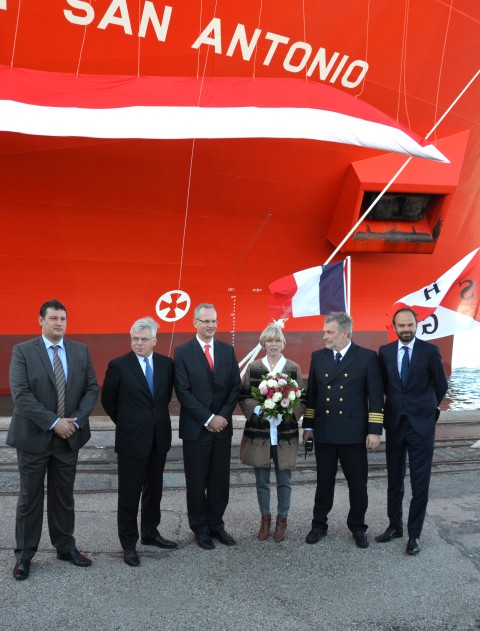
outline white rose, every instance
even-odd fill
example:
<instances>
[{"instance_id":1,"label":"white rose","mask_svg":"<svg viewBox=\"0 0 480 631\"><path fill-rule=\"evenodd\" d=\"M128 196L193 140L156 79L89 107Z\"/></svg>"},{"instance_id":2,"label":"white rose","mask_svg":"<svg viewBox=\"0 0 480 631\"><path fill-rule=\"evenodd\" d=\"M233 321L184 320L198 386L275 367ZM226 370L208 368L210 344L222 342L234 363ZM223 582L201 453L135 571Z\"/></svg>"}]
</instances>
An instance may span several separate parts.
<instances>
[{"instance_id":1,"label":"white rose","mask_svg":"<svg viewBox=\"0 0 480 631\"><path fill-rule=\"evenodd\" d=\"M283 398L281 393L279 392L277 392L273 394L272 399L275 403L277 403Z\"/></svg>"},{"instance_id":2,"label":"white rose","mask_svg":"<svg viewBox=\"0 0 480 631\"><path fill-rule=\"evenodd\" d=\"M297 386L298 388L298 384L296 380L292 379L291 381L291 385L296 388Z\"/></svg>"},{"instance_id":3,"label":"white rose","mask_svg":"<svg viewBox=\"0 0 480 631\"><path fill-rule=\"evenodd\" d=\"M271 399L267 399L264 404L264 408L270 410L275 408L275 402Z\"/></svg>"},{"instance_id":4,"label":"white rose","mask_svg":"<svg viewBox=\"0 0 480 631\"><path fill-rule=\"evenodd\" d=\"M266 380L262 380L260 384L259 385L259 389L262 388L266 388L267 386L267 382Z\"/></svg>"},{"instance_id":5,"label":"white rose","mask_svg":"<svg viewBox=\"0 0 480 631\"><path fill-rule=\"evenodd\" d=\"M277 381L273 379L269 379L267 382L267 386L270 388L274 388L278 387L278 385Z\"/></svg>"},{"instance_id":6,"label":"white rose","mask_svg":"<svg viewBox=\"0 0 480 631\"><path fill-rule=\"evenodd\" d=\"M288 395L288 398L290 401L294 401L296 399L296 395L294 390L290 391Z\"/></svg>"}]
</instances>

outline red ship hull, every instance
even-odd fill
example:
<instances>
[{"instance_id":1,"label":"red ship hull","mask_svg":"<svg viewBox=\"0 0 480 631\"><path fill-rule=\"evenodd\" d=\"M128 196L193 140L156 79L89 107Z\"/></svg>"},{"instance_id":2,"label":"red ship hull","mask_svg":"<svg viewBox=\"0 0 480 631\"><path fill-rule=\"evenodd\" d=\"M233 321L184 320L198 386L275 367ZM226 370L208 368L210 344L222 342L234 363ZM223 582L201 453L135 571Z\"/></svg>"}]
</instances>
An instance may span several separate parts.
<instances>
[{"instance_id":1,"label":"red ship hull","mask_svg":"<svg viewBox=\"0 0 480 631\"><path fill-rule=\"evenodd\" d=\"M0 132L0 197L2 220L0 284L4 307L0 313L1 364L8 365L12 343L38 333L37 312L42 301L56 296L69 308L69 335L90 342L100 380L107 360L128 348L127 332L135 319L149 313L161 321L160 351L166 353L192 333L192 308L198 302L213 302L219 313L219 335L234 341L239 359L253 347L268 321L269 283L287 274L324 263L359 218L364 191L380 191L405 161L405 157L345 144L298 139L262 138L153 140L58 137ZM480 4L463 0L454 0L451 7L434 0L406 3L351 0L338 5L307 0L294 8L275 2L146 2L99 0L93 4L71 0L46 5L35 0L5 0L0 5L0 64L16 68L77 74L206 77L278 77L324 83L364 100L424 138L477 73L480 54ZM430 283L480 243L480 100L477 80L464 92L430 138L451 162L447 165L414 158L392 185L391 192L439 195L442 200L421 223L424 234L404 223L377 222L372 238L372 224L366 221L335 257L352 256L351 310L357 342L374 347L385 340L385 312L400 297ZM322 317L291 319L286 323L287 353L307 371L310 352L321 344ZM192 306L178 320L159 297L178 288L188 294ZM0 372L0 391L8 391L6 370ZM440 341L448 361L451 354L451 339Z\"/></svg>"}]
</instances>

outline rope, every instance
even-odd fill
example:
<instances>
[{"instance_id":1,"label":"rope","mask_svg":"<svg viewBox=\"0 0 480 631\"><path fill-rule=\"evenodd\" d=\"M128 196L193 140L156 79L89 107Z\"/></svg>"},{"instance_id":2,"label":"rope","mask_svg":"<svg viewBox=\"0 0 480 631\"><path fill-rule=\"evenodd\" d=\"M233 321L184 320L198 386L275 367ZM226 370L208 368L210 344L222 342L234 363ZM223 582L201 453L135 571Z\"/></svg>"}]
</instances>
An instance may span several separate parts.
<instances>
[{"instance_id":1,"label":"rope","mask_svg":"<svg viewBox=\"0 0 480 631\"><path fill-rule=\"evenodd\" d=\"M253 69L253 73L252 78L255 79L256 77L256 70L257 54L258 46L255 46L254 62ZM259 16L258 18L257 29L259 29L260 28L261 18L263 6L263 0L260 0Z\"/></svg>"},{"instance_id":2,"label":"rope","mask_svg":"<svg viewBox=\"0 0 480 631\"><path fill-rule=\"evenodd\" d=\"M180 291L183 273L183 269L185 246L187 227L188 221L191 186L193 166L193 162L195 150L196 138L192 138L192 142L190 158L186 200L183 230L178 281L178 288ZM207 48L199 92L197 103L198 108L200 105L208 60L209 48ZM170 357L171 354L176 325L176 321L174 321L172 329L168 354ZM213 17L215 17L217 8L218 0L216 0L213 13ZM201 1L201 9L200 14L202 14L202 0ZM199 26L200 29L199 34L201 33L201 22Z\"/></svg>"},{"instance_id":3,"label":"rope","mask_svg":"<svg viewBox=\"0 0 480 631\"><path fill-rule=\"evenodd\" d=\"M21 6L21 0L19 0L16 23L15 28L14 39L12 48L11 65L11 69L13 68L14 58L16 46L17 37L18 31L19 21Z\"/></svg>"},{"instance_id":4,"label":"rope","mask_svg":"<svg viewBox=\"0 0 480 631\"><path fill-rule=\"evenodd\" d=\"M438 111L439 98L441 79L445 54L446 46L448 35L452 10L453 0L451 0L447 22L444 42L443 45L442 53L439 71L437 89L435 107L435 111L434 120L436 119Z\"/></svg>"}]
</instances>

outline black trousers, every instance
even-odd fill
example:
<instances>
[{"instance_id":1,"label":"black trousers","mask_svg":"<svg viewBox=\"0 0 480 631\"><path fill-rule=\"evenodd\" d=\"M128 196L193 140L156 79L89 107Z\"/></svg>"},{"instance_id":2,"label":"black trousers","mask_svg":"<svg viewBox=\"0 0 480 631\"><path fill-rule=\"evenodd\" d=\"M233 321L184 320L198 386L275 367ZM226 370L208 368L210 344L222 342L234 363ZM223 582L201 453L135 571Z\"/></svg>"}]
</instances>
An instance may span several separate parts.
<instances>
[{"instance_id":1,"label":"black trousers","mask_svg":"<svg viewBox=\"0 0 480 631\"><path fill-rule=\"evenodd\" d=\"M161 518L161 503L163 488L163 475L167 454L158 452L154 443L149 455L144 458L133 458L118 453L118 507L117 518L119 539L123 549L130 549L135 547L139 537L138 524L137 520L139 504L141 499L141 511L140 526L142 538L156 535Z\"/></svg>"},{"instance_id":2,"label":"black trousers","mask_svg":"<svg viewBox=\"0 0 480 631\"><path fill-rule=\"evenodd\" d=\"M224 525L223 518L229 499L230 474L231 438L228 427L220 432L211 432L203 430L198 441L183 440L183 450L187 495L187 509L190 528L195 532L207 529L214 531L222 529Z\"/></svg>"},{"instance_id":3,"label":"black trousers","mask_svg":"<svg viewBox=\"0 0 480 631\"><path fill-rule=\"evenodd\" d=\"M75 522L74 507L74 486L78 454L78 450L73 451L66 440L61 439L53 433L48 449L44 453L36 454L17 449L17 458L20 476L20 490L17 504L16 519L16 543L15 556L19 559L31 559L37 551L42 532L44 504L44 482L47 475L47 513L49 533L52 544L60 554L67 552L75 548L74 529Z\"/></svg>"},{"instance_id":4,"label":"black trousers","mask_svg":"<svg viewBox=\"0 0 480 631\"><path fill-rule=\"evenodd\" d=\"M412 496L410 504L408 519L408 531L409 537L418 538L421 534L427 506L434 446L434 434L423 436L417 433L410 424L406 417L402 416L398 430L394 432L386 431L386 455L388 480L387 503L387 512L391 526L396 529L403 529L403 515L402 506L404 494L404 481L406 469L406 456L408 455Z\"/></svg>"},{"instance_id":5,"label":"black trousers","mask_svg":"<svg viewBox=\"0 0 480 631\"><path fill-rule=\"evenodd\" d=\"M336 475L339 461L348 484L349 492L350 508L347 519L348 528L353 532L366 531L368 527L365 523L365 516L368 506L367 484L368 474L368 461L365 443L355 444L330 444L315 442L315 452L317 467L317 484L312 524L312 528L327 530L328 515L333 505Z\"/></svg>"}]
</instances>

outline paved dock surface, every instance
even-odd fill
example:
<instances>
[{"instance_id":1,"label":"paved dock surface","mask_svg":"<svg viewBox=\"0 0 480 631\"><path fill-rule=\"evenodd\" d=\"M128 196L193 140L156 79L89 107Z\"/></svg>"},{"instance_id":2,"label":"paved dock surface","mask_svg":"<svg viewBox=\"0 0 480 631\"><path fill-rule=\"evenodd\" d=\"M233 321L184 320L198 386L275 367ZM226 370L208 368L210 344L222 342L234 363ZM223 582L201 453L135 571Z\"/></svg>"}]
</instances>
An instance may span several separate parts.
<instances>
[{"instance_id":1,"label":"paved dock surface","mask_svg":"<svg viewBox=\"0 0 480 631\"><path fill-rule=\"evenodd\" d=\"M373 472L369 485L370 504L368 514L370 548L358 550L346 526L349 493L341 475L338 480L334 507L330 515L328 536L312 547L304 542L310 527L315 485L308 471L313 467L296 471L287 539L279 544L256 540L259 518L252 470L234 464L230 502L225 516L226 528L237 540L237 546L230 548L217 544L215 550L203 551L195 544L187 523L185 497L179 461L180 449L173 448L162 506L161 534L179 542L179 550L168 552L140 545L141 566L135 569L124 565L116 532L116 475L109 475L111 487L107 488L98 462L88 474L93 455L111 450L111 428L98 429L105 420L94 421L94 435L82 475L76 499L76 536L79 549L94 559L91 568L78 568L56 559L46 528L28 580L20 583L12 579L16 490L4 487L0 497L0 578L1 584L0 631L88 630L243 631L260 630L335 631L480 631L480 470L475 465L450 472L442 470L432 478L431 493L419 556L411 558L405 554L405 539L378 545L373 538L386 527L386 479ZM455 450L455 439L464 439L458 452L464 460L479 450L473 448L479 418L476 410L469 421L465 415L440 424L437 433L453 433L450 449ZM10 450L4 447L2 480L15 479Z\"/></svg>"}]
</instances>

